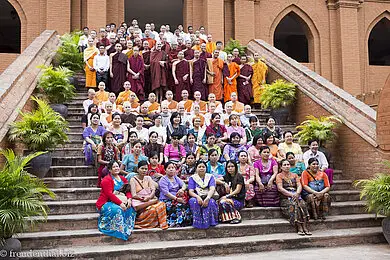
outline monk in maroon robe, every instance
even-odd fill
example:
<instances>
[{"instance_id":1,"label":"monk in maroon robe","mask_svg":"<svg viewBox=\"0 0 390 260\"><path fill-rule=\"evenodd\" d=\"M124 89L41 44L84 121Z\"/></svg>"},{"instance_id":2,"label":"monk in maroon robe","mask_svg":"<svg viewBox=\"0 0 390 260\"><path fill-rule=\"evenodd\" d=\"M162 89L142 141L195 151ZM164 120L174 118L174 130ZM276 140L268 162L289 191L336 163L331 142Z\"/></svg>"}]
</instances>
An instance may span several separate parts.
<instances>
[{"instance_id":1,"label":"monk in maroon robe","mask_svg":"<svg viewBox=\"0 0 390 260\"><path fill-rule=\"evenodd\" d=\"M184 54L181 50L178 54L178 60L175 61L172 66L172 73L174 78L175 84L175 100L180 102L181 98L181 94L183 90L187 90L189 93L190 89L189 85L190 81L190 68L189 63L188 61L184 59Z\"/></svg>"},{"instance_id":2,"label":"monk in maroon robe","mask_svg":"<svg viewBox=\"0 0 390 260\"><path fill-rule=\"evenodd\" d=\"M172 73L172 64L179 58L177 58L179 51L177 43L173 43L168 55L169 59L168 69L167 86L168 90L170 90L173 92L174 92L175 84L174 79Z\"/></svg>"},{"instance_id":3,"label":"monk in maroon robe","mask_svg":"<svg viewBox=\"0 0 390 260\"><path fill-rule=\"evenodd\" d=\"M237 82L238 98L239 102L246 104L250 104L253 99L252 81L253 71L252 66L247 63L248 61L246 56L242 56L241 58L240 65L240 74L238 78L237 77Z\"/></svg>"},{"instance_id":4,"label":"monk in maroon robe","mask_svg":"<svg viewBox=\"0 0 390 260\"><path fill-rule=\"evenodd\" d=\"M206 51L206 43L202 43L201 46L201 50L200 59L202 59L206 61L207 61L207 58L212 58L212 55Z\"/></svg>"},{"instance_id":5,"label":"monk in maroon robe","mask_svg":"<svg viewBox=\"0 0 390 260\"><path fill-rule=\"evenodd\" d=\"M110 63L111 91L113 92L117 95L121 92L125 81L127 80L126 75L128 63L128 59L126 55L122 52L122 46L119 42L115 46L116 52L111 54L110 57Z\"/></svg>"},{"instance_id":6,"label":"monk in maroon robe","mask_svg":"<svg viewBox=\"0 0 390 260\"><path fill-rule=\"evenodd\" d=\"M129 74L128 80L130 81L131 85L131 90L136 94L140 101L144 101L145 99L144 84L144 63L143 59L139 54L139 49L137 46L133 47L133 54L129 59L129 66L128 70Z\"/></svg>"},{"instance_id":7,"label":"monk in maroon robe","mask_svg":"<svg viewBox=\"0 0 390 260\"><path fill-rule=\"evenodd\" d=\"M165 89L166 91L167 81L167 68L168 56L166 52L161 49L162 48L162 44L161 43L157 43L155 47L156 48L151 51L150 57L150 61L151 83L151 89L156 93L158 101L161 102L163 98L163 93Z\"/></svg>"},{"instance_id":8,"label":"monk in maroon robe","mask_svg":"<svg viewBox=\"0 0 390 260\"><path fill-rule=\"evenodd\" d=\"M184 58L187 60L192 60L194 57L194 50L192 48L192 44L190 40L186 41L186 47L184 51L183 49L184 54Z\"/></svg>"},{"instance_id":9,"label":"monk in maroon robe","mask_svg":"<svg viewBox=\"0 0 390 260\"><path fill-rule=\"evenodd\" d=\"M239 55L240 55L239 52L239 51L236 47L235 50L234 48L232 52L233 58L233 60L231 60L239 65L241 64L241 59Z\"/></svg>"},{"instance_id":10,"label":"monk in maroon robe","mask_svg":"<svg viewBox=\"0 0 390 260\"><path fill-rule=\"evenodd\" d=\"M169 53L171 49L170 45L167 41L167 40L166 36L164 36L163 35L162 40L161 44L162 42L162 47L161 49L167 53Z\"/></svg>"},{"instance_id":11,"label":"monk in maroon robe","mask_svg":"<svg viewBox=\"0 0 390 260\"><path fill-rule=\"evenodd\" d=\"M207 63L204 59L200 59L200 51L196 50L195 50L194 54L196 54L194 58L190 63L192 67L191 68L190 83L192 84L191 95L192 97L196 90L200 92L203 99L204 99L205 101L208 96L208 86L206 83L206 73Z\"/></svg>"},{"instance_id":12,"label":"monk in maroon robe","mask_svg":"<svg viewBox=\"0 0 390 260\"><path fill-rule=\"evenodd\" d=\"M150 63L150 56L151 52L149 48L149 44L146 40L144 43L143 41L143 49L142 54L144 65L145 70L144 71L144 92L147 96L151 91L151 82Z\"/></svg>"}]
</instances>

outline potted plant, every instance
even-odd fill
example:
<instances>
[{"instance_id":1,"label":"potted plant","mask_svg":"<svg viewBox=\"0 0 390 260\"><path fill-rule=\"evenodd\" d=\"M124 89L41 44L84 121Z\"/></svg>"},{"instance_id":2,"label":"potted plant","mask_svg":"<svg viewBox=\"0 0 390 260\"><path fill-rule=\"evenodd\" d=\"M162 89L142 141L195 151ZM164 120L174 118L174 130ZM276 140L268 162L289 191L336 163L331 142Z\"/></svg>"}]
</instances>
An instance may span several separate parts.
<instances>
[{"instance_id":1,"label":"potted plant","mask_svg":"<svg viewBox=\"0 0 390 260\"><path fill-rule=\"evenodd\" d=\"M5 156L5 164L0 171L0 252L9 252L11 249L14 253L20 251L21 247L20 241L12 237L13 235L27 231L32 229L33 225L47 217L48 208L43 199L45 193L54 199L54 193L48 189L42 181L34 176L31 176L26 170L30 161L37 156L43 154L43 152L38 152L24 157L16 156L12 150L0 150L0 155ZM42 217L38 219L37 216Z\"/></svg>"},{"instance_id":2,"label":"potted plant","mask_svg":"<svg viewBox=\"0 0 390 260\"><path fill-rule=\"evenodd\" d=\"M67 121L50 107L46 101L32 97L32 100L37 103L37 109L31 112L20 112L21 120L13 123L10 128L9 135L9 139L12 141L19 140L26 145L29 150L33 152L46 151L50 151L60 144L64 144L68 139L66 132L69 130ZM51 166L51 153L49 152L35 157L31 161L31 168L27 171L41 178L45 177Z\"/></svg>"},{"instance_id":3,"label":"potted plant","mask_svg":"<svg viewBox=\"0 0 390 260\"><path fill-rule=\"evenodd\" d=\"M271 84L265 84L260 99L261 104L263 109L272 108L271 115L277 122L277 123L282 125L286 123L290 114L292 109L291 106L294 103L295 99L296 88L295 84L286 81L281 79L277 79Z\"/></svg>"},{"instance_id":4,"label":"potted plant","mask_svg":"<svg viewBox=\"0 0 390 260\"><path fill-rule=\"evenodd\" d=\"M69 79L74 73L67 68L63 67L53 68L53 66L40 66L44 69L39 79L38 90L44 93L51 104L50 106L54 109L53 110L61 114L65 119L68 114L68 108L64 104L76 96L75 87L71 84Z\"/></svg>"},{"instance_id":5,"label":"potted plant","mask_svg":"<svg viewBox=\"0 0 390 260\"><path fill-rule=\"evenodd\" d=\"M315 139L319 141L319 146L324 147L326 142L333 140L336 136L334 129L339 126L342 122L338 117L334 116L322 116L318 118L312 115L307 116L305 121L303 121L300 125L295 128L299 130L296 136L301 144L307 144L308 141Z\"/></svg>"},{"instance_id":6,"label":"potted plant","mask_svg":"<svg viewBox=\"0 0 390 260\"><path fill-rule=\"evenodd\" d=\"M382 221L382 227L384 235L388 243L390 244L390 172L389 170L385 173L380 173L375 175L372 179L368 179L362 180L355 182L356 186L361 188L361 192L360 195L361 199L365 199L366 203L367 211L376 213L378 215L382 215L386 217ZM384 161L383 163L387 169L390 169L390 161Z\"/></svg>"},{"instance_id":7,"label":"potted plant","mask_svg":"<svg viewBox=\"0 0 390 260\"><path fill-rule=\"evenodd\" d=\"M245 55L246 53L246 46L240 44L240 42L231 38L227 44L225 46L224 51L228 53L232 53L232 52L236 47L239 51L240 55Z\"/></svg>"},{"instance_id":8,"label":"potted plant","mask_svg":"<svg viewBox=\"0 0 390 260\"><path fill-rule=\"evenodd\" d=\"M61 46L58 48L57 53L58 57L56 58L59 66L65 67L71 70L76 73L82 71L84 68L85 64L83 60L83 54L79 52L78 44L80 37L80 32L74 32L70 33L66 33L60 37L61 42Z\"/></svg>"}]
</instances>

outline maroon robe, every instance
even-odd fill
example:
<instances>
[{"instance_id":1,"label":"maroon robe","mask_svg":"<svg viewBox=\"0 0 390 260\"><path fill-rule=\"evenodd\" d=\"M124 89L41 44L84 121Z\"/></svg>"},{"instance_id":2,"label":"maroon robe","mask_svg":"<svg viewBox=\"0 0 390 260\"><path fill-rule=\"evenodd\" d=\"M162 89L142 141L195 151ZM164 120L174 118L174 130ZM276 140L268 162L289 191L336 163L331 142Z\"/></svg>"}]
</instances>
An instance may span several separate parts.
<instances>
[{"instance_id":1,"label":"maroon robe","mask_svg":"<svg viewBox=\"0 0 390 260\"><path fill-rule=\"evenodd\" d=\"M186 50L186 45L185 44L181 44L183 45L178 46L178 48L180 51L185 50Z\"/></svg>"},{"instance_id":2,"label":"maroon robe","mask_svg":"<svg viewBox=\"0 0 390 260\"><path fill-rule=\"evenodd\" d=\"M250 104L251 100L253 97L252 84L252 80L250 79L247 83L246 80L238 76L237 80L237 84L238 98L239 102L241 102L245 104ZM251 75L253 76L253 71L252 67L248 64L244 64L240 71L240 75L247 77Z\"/></svg>"},{"instance_id":3,"label":"maroon robe","mask_svg":"<svg viewBox=\"0 0 390 260\"><path fill-rule=\"evenodd\" d=\"M133 74L129 73L128 81L129 80L131 84L131 90L136 94L140 101L141 101L145 100L144 83L144 63L143 59L139 54L136 58L134 55L129 58L129 62L130 68L133 72L137 73L141 73L138 79L133 79Z\"/></svg>"},{"instance_id":4,"label":"maroon robe","mask_svg":"<svg viewBox=\"0 0 390 260\"><path fill-rule=\"evenodd\" d=\"M144 93L148 95L151 91L151 77L150 66L147 70L145 67L144 74ZM151 52L149 51L147 51L142 53L143 59L145 65L150 65L150 56Z\"/></svg>"},{"instance_id":5,"label":"maroon robe","mask_svg":"<svg viewBox=\"0 0 390 260\"><path fill-rule=\"evenodd\" d=\"M239 66L241 63L240 57L237 57L232 60L232 61L237 63Z\"/></svg>"},{"instance_id":6,"label":"maroon robe","mask_svg":"<svg viewBox=\"0 0 390 260\"><path fill-rule=\"evenodd\" d=\"M103 38L99 38L101 39L97 42L96 46L98 49L100 45L104 45L106 47L110 45L110 40L105 37Z\"/></svg>"},{"instance_id":7,"label":"maroon robe","mask_svg":"<svg viewBox=\"0 0 390 260\"><path fill-rule=\"evenodd\" d=\"M107 50L107 55L109 55L116 52L115 48L115 44L111 45Z\"/></svg>"},{"instance_id":8,"label":"maroon robe","mask_svg":"<svg viewBox=\"0 0 390 260\"><path fill-rule=\"evenodd\" d=\"M172 73L172 65L175 59L176 60L177 60L177 56L180 50L178 49L170 49L169 56L168 72L167 81L167 86L169 90L173 91L174 87L175 89L174 79Z\"/></svg>"},{"instance_id":9,"label":"maroon robe","mask_svg":"<svg viewBox=\"0 0 390 260\"><path fill-rule=\"evenodd\" d=\"M187 60L192 60L194 57L194 50L192 49L186 49L188 50L184 51L184 58Z\"/></svg>"},{"instance_id":10,"label":"maroon robe","mask_svg":"<svg viewBox=\"0 0 390 260\"><path fill-rule=\"evenodd\" d=\"M212 58L212 55L210 53L206 52L201 52L200 57L199 58L204 60L207 61L207 58Z\"/></svg>"},{"instance_id":11,"label":"maroon robe","mask_svg":"<svg viewBox=\"0 0 390 260\"><path fill-rule=\"evenodd\" d=\"M150 55L150 60L151 86L151 90L153 91L161 87L166 87L167 85L167 64L165 64L163 68L160 64L160 61L168 61L168 57L166 53L166 52L163 51L153 50Z\"/></svg>"},{"instance_id":12,"label":"maroon robe","mask_svg":"<svg viewBox=\"0 0 390 260\"><path fill-rule=\"evenodd\" d=\"M208 94L208 85L203 83L203 81L205 77L205 71L207 66L207 62L203 59L193 60L193 77L192 75L193 80L193 84L191 94L192 98L195 91L200 91L202 100L207 100Z\"/></svg>"},{"instance_id":13,"label":"maroon robe","mask_svg":"<svg viewBox=\"0 0 390 260\"><path fill-rule=\"evenodd\" d=\"M113 78L111 78L111 91L115 93L117 95L122 91L124 83L127 79L126 80L127 66L127 61L128 59L126 55L120 52L121 53L117 53L112 56L112 68Z\"/></svg>"},{"instance_id":14,"label":"maroon robe","mask_svg":"<svg viewBox=\"0 0 390 260\"><path fill-rule=\"evenodd\" d=\"M166 43L162 43L162 51L166 51L164 52L169 53L171 49L171 48L168 42L164 42Z\"/></svg>"},{"instance_id":15,"label":"maroon robe","mask_svg":"<svg viewBox=\"0 0 390 260\"><path fill-rule=\"evenodd\" d=\"M184 59L184 60L176 62L176 70L175 74L179 84L175 86L175 100L178 101L182 100L181 96L182 90L187 90L190 94L190 89L189 85L190 81L189 82L190 77L189 76L190 70L189 63L188 61ZM183 80L183 76L187 75L185 74L189 74L186 80Z\"/></svg>"}]
</instances>

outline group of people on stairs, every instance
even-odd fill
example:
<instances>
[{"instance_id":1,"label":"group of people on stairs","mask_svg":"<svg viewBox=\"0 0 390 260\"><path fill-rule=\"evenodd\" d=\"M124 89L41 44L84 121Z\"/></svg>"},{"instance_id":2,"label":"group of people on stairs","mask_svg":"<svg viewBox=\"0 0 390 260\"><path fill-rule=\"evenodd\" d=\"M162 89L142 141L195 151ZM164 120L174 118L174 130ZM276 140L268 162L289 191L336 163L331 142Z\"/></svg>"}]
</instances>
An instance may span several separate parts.
<instances>
[{"instance_id":1,"label":"group of people on stairs","mask_svg":"<svg viewBox=\"0 0 390 260\"><path fill-rule=\"evenodd\" d=\"M333 175L325 155L318 150L318 142L312 139L309 150L303 153L299 144L294 143L292 131L282 132L273 118L267 119L265 127L261 128L259 120L251 111L251 98L256 91L253 83L255 67L248 68L247 58L223 53L221 44L213 44L210 34L202 43L203 33L184 33L180 25L175 32L176 37L170 37L168 26L161 27L161 32L153 37L154 28L148 24L144 33L134 24L128 28L123 23L117 31L114 24L106 27L99 38L92 36L93 31L86 31L86 45L80 44L80 49L85 53L98 44L102 56L114 49L110 56L107 70L111 77L99 73L99 66L88 67L88 58L86 62L88 99L83 102L85 113L82 119L85 163L97 167L98 180L97 185L101 190L96 206L99 213L98 228L104 234L127 240L133 229L158 228L163 229L188 226L204 230L222 223L237 224L241 222L243 207L279 207L300 235L311 235L308 224L309 218L324 219L329 212L330 203L329 190L332 184ZM156 51L162 55L157 69L146 63L143 55L145 50L151 52ZM158 88L148 88L147 81L153 86L158 78L170 79L168 67L171 67L173 85L159 83ZM200 63L202 88L195 87L196 60ZM127 75L118 82L114 62L123 62L121 71ZM177 51L177 57L170 52L179 47L184 49ZM151 51L140 47L153 45ZM248 93L239 90L248 85ZM148 69L151 74L149 79L145 76ZM209 78L213 78L213 84L207 84ZM223 74L226 67L230 77ZM102 48L103 42L112 43ZM264 83L265 75L257 84ZM210 71L208 65L217 68ZM110 92L104 90L110 85ZM103 40L108 35L110 41Z\"/></svg>"}]
</instances>

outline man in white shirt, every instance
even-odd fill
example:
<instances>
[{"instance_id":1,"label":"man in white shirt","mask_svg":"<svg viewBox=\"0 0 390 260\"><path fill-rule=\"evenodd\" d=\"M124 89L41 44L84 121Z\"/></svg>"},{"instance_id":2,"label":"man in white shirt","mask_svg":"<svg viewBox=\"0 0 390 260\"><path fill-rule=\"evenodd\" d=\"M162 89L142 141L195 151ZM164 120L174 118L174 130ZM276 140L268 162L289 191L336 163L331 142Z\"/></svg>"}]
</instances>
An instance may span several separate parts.
<instances>
[{"instance_id":1,"label":"man in white shirt","mask_svg":"<svg viewBox=\"0 0 390 260\"><path fill-rule=\"evenodd\" d=\"M90 105L94 103L95 98L96 94L94 90L95 89L89 89L88 92L88 99L84 101L83 102L83 107L86 115L88 113L88 109Z\"/></svg>"},{"instance_id":2,"label":"man in white shirt","mask_svg":"<svg viewBox=\"0 0 390 260\"><path fill-rule=\"evenodd\" d=\"M199 29L200 34L199 37L205 41L206 43L207 41L207 35L205 31L205 27L204 26L200 26Z\"/></svg>"},{"instance_id":3,"label":"man in white shirt","mask_svg":"<svg viewBox=\"0 0 390 260\"><path fill-rule=\"evenodd\" d=\"M174 36L172 32L170 30L170 25L167 24L165 27L166 29L165 35L169 36L167 38L169 43L171 44L173 41L173 36Z\"/></svg>"},{"instance_id":4,"label":"man in white shirt","mask_svg":"<svg viewBox=\"0 0 390 260\"><path fill-rule=\"evenodd\" d=\"M99 47L99 54L95 56L93 62L93 66L96 72L96 76L97 86L102 80L107 86L108 82L108 72L110 64L109 57L110 56L106 55L106 51L105 47L102 43Z\"/></svg>"},{"instance_id":5,"label":"man in white shirt","mask_svg":"<svg viewBox=\"0 0 390 260\"><path fill-rule=\"evenodd\" d=\"M325 155L320 151L317 149L319 148L318 141L316 140L311 140L308 142L309 148L303 155L303 159L306 167L308 167L308 160L311 158L316 158L319 162L319 166L321 171L323 171L329 167L329 165Z\"/></svg>"},{"instance_id":6,"label":"man in white shirt","mask_svg":"<svg viewBox=\"0 0 390 260\"><path fill-rule=\"evenodd\" d=\"M157 40L159 39L159 34L156 30L155 32L155 24L153 23L150 24L151 28L152 29L150 29L152 34L154 35L154 39Z\"/></svg>"},{"instance_id":7,"label":"man in white shirt","mask_svg":"<svg viewBox=\"0 0 390 260\"><path fill-rule=\"evenodd\" d=\"M240 116L241 126L245 128L248 127L250 127L250 124L249 119L253 116L257 116L251 112L251 106L249 105L245 105L244 108L244 114Z\"/></svg>"},{"instance_id":8,"label":"man in white shirt","mask_svg":"<svg viewBox=\"0 0 390 260\"><path fill-rule=\"evenodd\" d=\"M83 35L80 36L78 44L79 50L81 52L83 52L86 47L87 49L88 43L89 29L88 27L84 27L83 30Z\"/></svg>"},{"instance_id":9,"label":"man in white shirt","mask_svg":"<svg viewBox=\"0 0 390 260\"><path fill-rule=\"evenodd\" d=\"M227 53L222 50L223 49L223 45L222 41L217 41L216 44L216 49L219 50L219 58L222 59L225 63L227 59Z\"/></svg>"},{"instance_id":10,"label":"man in white shirt","mask_svg":"<svg viewBox=\"0 0 390 260\"><path fill-rule=\"evenodd\" d=\"M156 35L152 32L151 28L151 24L146 24L145 26L145 30L143 34L143 38L147 38L146 36L146 34L147 30L149 32L149 36L148 38L150 38L155 39L156 37Z\"/></svg>"}]
</instances>

